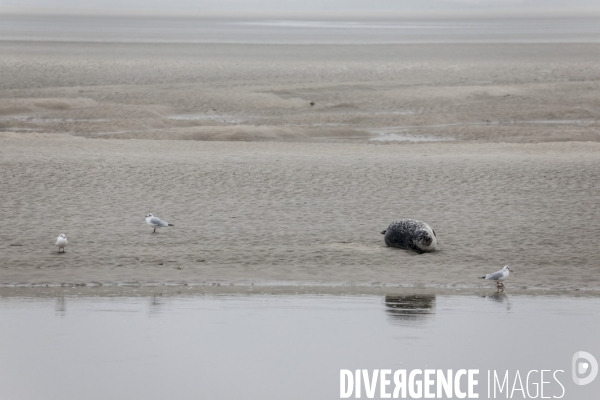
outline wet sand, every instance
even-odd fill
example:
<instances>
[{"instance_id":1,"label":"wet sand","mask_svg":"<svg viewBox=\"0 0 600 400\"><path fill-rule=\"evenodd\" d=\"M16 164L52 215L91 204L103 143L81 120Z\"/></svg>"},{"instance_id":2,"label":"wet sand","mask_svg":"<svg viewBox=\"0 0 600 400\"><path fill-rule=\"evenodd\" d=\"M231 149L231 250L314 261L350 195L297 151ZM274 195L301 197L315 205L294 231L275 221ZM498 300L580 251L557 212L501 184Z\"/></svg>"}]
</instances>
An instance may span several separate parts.
<instances>
[{"instance_id":1,"label":"wet sand","mask_svg":"<svg viewBox=\"0 0 600 400\"><path fill-rule=\"evenodd\" d=\"M600 43L469 43L294 45L234 44L44 42L36 41L0 41L0 131L58 133L95 137L237 141L322 141L357 140L365 142L382 134L452 140L499 142L599 141L600 137L600 84L597 78Z\"/></svg>"},{"instance_id":2,"label":"wet sand","mask_svg":"<svg viewBox=\"0 0 600 400\"><path fill-rule=\"evenodd\" d=\"M0 279L1 285L117 285L269 285L365 287L384 286L471 288L490 287L476 278L510 263L515 272L506 283L508 289L598 290L597 245L593 231L600 221L598 202L600 144L575 142L526 144L460 143L424 143L381 146L368 144L220 142L135 140L99 140L58 135L35 136L7 133L0 138L1 169L0 194L5 229L0 233L2 252ZM396 218L411 216L432 224L438 236L438 251L423 255L385 247L380 231ZM144 215L150 212L175 225L154 235L145 224ZM70 241L65 254L58 254L53 244L58 233L65 233Z\"/></svg>"}]
</instances>

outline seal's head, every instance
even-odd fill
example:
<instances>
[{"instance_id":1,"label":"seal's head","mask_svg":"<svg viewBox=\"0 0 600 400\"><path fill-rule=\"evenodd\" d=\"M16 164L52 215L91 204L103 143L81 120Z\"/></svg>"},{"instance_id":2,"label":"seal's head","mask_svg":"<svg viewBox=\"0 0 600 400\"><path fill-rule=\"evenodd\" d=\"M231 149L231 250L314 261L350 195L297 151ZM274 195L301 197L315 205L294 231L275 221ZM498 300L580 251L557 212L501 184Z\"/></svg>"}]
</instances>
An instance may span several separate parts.
<instances>
[{"instance_id":1,"label":"seal's head","mask_svg":"<svg viewBox=\"0 0 600 400\"><path fill-rule=\"evenodd\" d=\"M429 252L434 250L436 245L436 238L435 234L431 228L427 227L421 229L417 232L415 236L414 241L415 246L419 248L422 252Z\"/></svg>"}]
</instances>

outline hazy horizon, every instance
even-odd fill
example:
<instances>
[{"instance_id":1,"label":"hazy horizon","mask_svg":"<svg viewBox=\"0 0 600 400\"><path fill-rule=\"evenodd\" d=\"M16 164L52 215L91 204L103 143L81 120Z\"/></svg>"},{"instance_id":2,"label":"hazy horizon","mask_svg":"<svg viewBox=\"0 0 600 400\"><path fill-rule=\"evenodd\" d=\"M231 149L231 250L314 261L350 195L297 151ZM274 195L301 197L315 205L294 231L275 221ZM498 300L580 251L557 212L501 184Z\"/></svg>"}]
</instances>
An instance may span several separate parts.
<instances>
[{"instance_id":1,"label":"hazy horizon","mask_svg":"<svg viewBox=\"0 0 600 400\"><path fill-rule=\"evenodd\" d=\"M341 44L440 43L600 43L600 7L593 9L576 8L592 5L591 0L574 0L569 7L564 0L549 0L542 8L539 0L439 0L394 2L390 0L374 0L368 3L356 0L340 1L291 0L282 3L271 0L203 0L196 2L189 0L174 0L168 3L158 0L141 1L137 0L91 0L83 4L70 0L0 0L0 40L7 41L13 40L184 43Z\"/></svg>"},{"instance_id":2,"label":"hazy horizon","mask_svg":"<svg viewBox=\"0 0 600 400\"><path fill-rule=\"evenodd\" d=\"M103 14L116 15L120 14L133 15L190 15L194 16L218 14L223 15L269 15L308 16L323 15L331 18L353 15L357 17L375 15L385 16L412 15L447 16L482 16L489 17L502 16L522 17L575 16L600 16L600 6L596 1L588 0L452 0L429 0L423 1L411 0L400 2L394 2L390 0L374 0L367 2L360 0L291 0L283 2L272 0L203 0L199 1L187 0L174 0L167 2L160 0L92 0L84 3L76 0L0 0L0 13L33 14Z\"/></svg>"}]
</instances>

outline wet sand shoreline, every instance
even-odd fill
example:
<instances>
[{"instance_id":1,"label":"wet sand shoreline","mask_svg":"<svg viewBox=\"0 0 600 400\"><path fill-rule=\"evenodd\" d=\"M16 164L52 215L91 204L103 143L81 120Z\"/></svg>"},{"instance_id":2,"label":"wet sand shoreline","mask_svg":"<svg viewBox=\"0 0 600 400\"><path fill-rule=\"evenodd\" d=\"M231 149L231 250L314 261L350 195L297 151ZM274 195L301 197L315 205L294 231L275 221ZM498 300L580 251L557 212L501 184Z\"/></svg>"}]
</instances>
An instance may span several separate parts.
<instances>
[{"instance_id":1,"label":"wet sand shoreline","mask_svg":"<svg viewBox=\"0 0 600 400\"><path fill-rule=\"evenodd\" d=\"M286 285L280 286L275 284L237 285L224 285L213 283L202 285L197 284L161 285L83 286L72 285L58 286L33 285L10 287L0 285L0 298L8 299L13 298L76 298L80 297L97 298L158 298L208 296L226 297L247 296L336 296L348 297L381 296L487 296L497 295L536 296L559 298L595 298L600 297L600 290L591 289L587 290L572 290L528 289L507 287L506 291L498 293L494 286L475 288L444 288L438 287L422 288L366 285L342 286L303 284L296 282L290 282Z\"/></svg>"}]
</instances>

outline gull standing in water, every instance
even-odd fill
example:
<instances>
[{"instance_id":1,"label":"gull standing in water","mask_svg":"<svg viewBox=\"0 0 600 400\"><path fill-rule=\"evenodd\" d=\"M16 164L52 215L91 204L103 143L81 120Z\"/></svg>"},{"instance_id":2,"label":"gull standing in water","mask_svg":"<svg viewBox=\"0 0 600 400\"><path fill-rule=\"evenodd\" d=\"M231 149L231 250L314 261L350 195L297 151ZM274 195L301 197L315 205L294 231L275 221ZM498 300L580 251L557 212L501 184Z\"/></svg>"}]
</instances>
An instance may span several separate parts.
<instances>
[{"instance_id":1,"label":"gull standing in water","mask_svg":"<svg viewBox=\"0 0 600 400\"><path fill-rule=\"evenodd\" d=\"M511 268L507 265L500 270L486 275L478 278L481 279L485 279L490 280L496 282L498 291L502 290L503 292L504 288L504 284L502 282L509 277L511 271L512 272L513 272Z\"/></svg>"},{"instance_id":2,"label":"gull standing in water","mask_svg":"<svg viewBox=\"0 0 600 400\"><path fill-rule=\"evenodd\" d=\"M55 244L58 248L58 253L61 253L61 248L63 253L65 252L64 249L67 246L68 242L65 234L60 234L57 238Z\"/></svg>"},{"instance_id":3,"label":"gull standing in water","mask_svg":"<svg viewBox=\"0 0 600 400\"><path fill-rule=\"evenodd\" d=\"M151 214L148 214L145 219L147 224L151 227L155 228L154 229L153 233L156 233L156 229L160 227L175 226L172 224L170 224L164 221L159 218L155 217Z\"/></svg>"}]
</instances>

